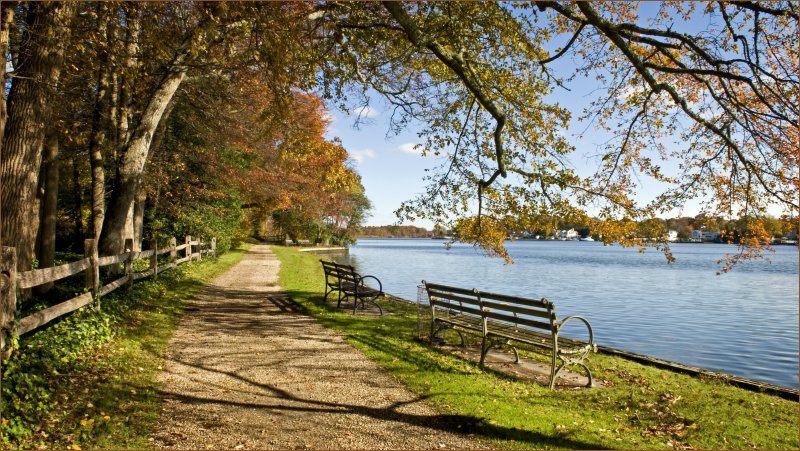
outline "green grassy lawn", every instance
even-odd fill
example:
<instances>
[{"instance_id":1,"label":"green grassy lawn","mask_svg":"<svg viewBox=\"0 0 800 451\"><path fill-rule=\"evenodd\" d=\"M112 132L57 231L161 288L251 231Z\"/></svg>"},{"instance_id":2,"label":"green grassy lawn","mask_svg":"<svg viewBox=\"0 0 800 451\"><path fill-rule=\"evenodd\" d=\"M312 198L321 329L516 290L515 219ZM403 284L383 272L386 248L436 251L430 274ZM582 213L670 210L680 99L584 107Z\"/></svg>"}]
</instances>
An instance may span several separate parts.
<instances>
[{"instance_id":1,"label":"green grassy lawn","mask_svg":"<svg viewBox=\"0 0 800 451\"><path fill-rule=\"evenodd\" d=\"M163 352L179 321L187 301L216 277L237 263L249 245L222 254L216 261L210 259L183 265L160 274L157 280L149 279L135 284L130 292L118 291L102 299L102 313L91 309L84 309L45 329L21 340L15 356L4 365L3 387L17 385L11 394L4 393L4 420L1 448L109 449L132 449L153 448L148 439L162 407L155 376L163 367ZM87 333L76 334L81 329Z\"/></svg>"},{"instance_id":2,"label":"green grassy lawn","mask_svg":"<svg viewBox=\"0 0 800 451\"><path fill-rule=\"evenodd\" d=\"M605 381L603 388L549 391L546 387L480 368L476 364L415 340L417 333L416 307L405 303L386 301L382 303L390 314L384 316L356 315L323 304L324 278L318 256L299 253L293 249L274 246L273 250L281 260L281 286L306 312L340 333L352 344L404 382L409 388L432 403L441 413L453 415L464 420L457 428L501 448L637 449L797 449L800 445L798 438L798 403L734 387L719 381L703 379L646 366L615 357L594 354L588 363L596 378Z\"/></svg>"}]
</instances>

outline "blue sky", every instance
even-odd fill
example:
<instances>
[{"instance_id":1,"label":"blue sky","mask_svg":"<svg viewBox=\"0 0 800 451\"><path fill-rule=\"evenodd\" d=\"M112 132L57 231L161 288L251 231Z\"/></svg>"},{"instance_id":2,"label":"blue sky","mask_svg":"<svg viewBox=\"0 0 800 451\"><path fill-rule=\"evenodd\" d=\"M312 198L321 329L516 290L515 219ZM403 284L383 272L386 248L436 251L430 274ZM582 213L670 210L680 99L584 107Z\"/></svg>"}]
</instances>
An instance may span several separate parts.
<instances>
[{"instance_id":1,"label":"blue sky","mask_svg":"<svg viewBox=\"0 0 800 451\"><path fill-rule=\"evenodd\" d=\"M372 216L366 221L367 225L388 225L397 223L397 218L393 213L403 201L412 199L415 195L424 191L424 184L425 169L438 167L440 159L432 156L422 158L420 150L415 150L414 146L422 141L416 135L417 128L412 126L398 136L386 136L389 129L387 113L380 108L380 99L376 95L372 102L375 106L361 112L362 120L358 128L354 127L358 114L346 115L332 106L330 110L332 121L327 138L339 137L350 155L360 175L368 197L373 203ZM428 221L417 221L414 225L431 229L433 225Z\"/></svg>"}]
</instances>

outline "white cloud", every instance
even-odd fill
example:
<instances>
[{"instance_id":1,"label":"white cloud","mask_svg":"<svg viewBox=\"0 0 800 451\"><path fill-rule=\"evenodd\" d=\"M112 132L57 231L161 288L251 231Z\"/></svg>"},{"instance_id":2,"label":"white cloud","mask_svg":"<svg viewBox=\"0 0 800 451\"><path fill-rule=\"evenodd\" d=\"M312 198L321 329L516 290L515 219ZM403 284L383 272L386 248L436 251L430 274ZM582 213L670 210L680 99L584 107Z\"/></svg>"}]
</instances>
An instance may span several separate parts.
<instances>
[{"instance_id":1,"label":"white cloud","mask_svg":"<svg viewBox=\"0 0 800 451\"><path fill-rule=\"evenodd\" d=\"M377 117L380 115L379 111L367 105L353 110L351 115L363 119L369 119Z\"/></svg>"},{"instance_id":2,"label":"white cloud","mask_svg":"<svg viewBox=\"0 0 800 451\"><path fill-rule=\"evenodd\" d=\"M376 156L376 152L371 149L363 149L359 150L350 150L349 153L351 158L358 164L363 163L366 159L370 158L374 158Z\"/></svg>"},{"instance_id":3,"label":"white cloud","mask_svg":"<svg viewBox=\"0 0 800 451\"><path fill-rule=\"evenodd\" d=\"M411 142L413 143L409 143L401 144L401 145L397 147L397 150L403 153L418 155L421 153L421 150L416 148L418 144Z\"/></svg>"}]
</instances>

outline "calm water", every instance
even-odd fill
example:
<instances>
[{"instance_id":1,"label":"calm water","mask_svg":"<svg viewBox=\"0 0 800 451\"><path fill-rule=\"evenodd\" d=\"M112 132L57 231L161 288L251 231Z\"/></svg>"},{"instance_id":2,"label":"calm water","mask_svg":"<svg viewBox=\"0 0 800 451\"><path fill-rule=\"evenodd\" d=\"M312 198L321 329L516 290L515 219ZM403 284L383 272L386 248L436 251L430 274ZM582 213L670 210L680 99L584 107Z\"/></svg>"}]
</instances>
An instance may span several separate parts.
<instances>
[{"instance_id":1,"label":"calm water","mask_svg":"<svg viewBox=\"0 0 800 451\"><path fill-rule=\"evenodd\" d=\"M750 262L718 277L716 260L736 248L720 244L675 244L672 249L678 263L668 266L663 255L649 248L644 254L617 246L608 247L596 242L515 241L506 243L515 264L505 266L502 260L486 257L469 245L456 244L448 251L441 240L407 239L362 239L350 249L350 259L362 272L379 276L386 292L411 300L416 300L416 288L423 279L432 282L537 298L545 297L553 301L561 318L571 315L586 316L592 324L596 342L600 344L794 388L798 387L798 251L794 246L778 246L769 263L762 261ZM576 329L564 334L580 337L580 332Z\"/></svg>"}]
</instances>

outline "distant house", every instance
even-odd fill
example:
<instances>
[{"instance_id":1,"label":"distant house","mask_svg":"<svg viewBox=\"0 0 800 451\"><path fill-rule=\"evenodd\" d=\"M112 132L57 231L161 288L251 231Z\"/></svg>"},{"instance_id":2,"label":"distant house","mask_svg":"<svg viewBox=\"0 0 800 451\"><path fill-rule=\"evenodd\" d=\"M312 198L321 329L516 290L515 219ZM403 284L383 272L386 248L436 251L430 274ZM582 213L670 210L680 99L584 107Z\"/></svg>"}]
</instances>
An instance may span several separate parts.
<instances>
[{"instance_id":1,"label":"distant house","mask_svg":"<svg viewBox=\"0 0 800 451\"><path fill-rule=\"evenodd\" d=\"M674 230L669 230L666 239L670 242L674 242L678 240L678 232Z\"/></svg>"},{"instance_id":2,"label":"distant house","mask_svg":"<svg viewBox=\"0 0 800 451\"><path fill-rule=\"evenodd\" d=\"M701 230L693 230L691 233L691 241L714 241L718 240L720 236L720 232L716 232Z\"/></svg>"},{"instance_id":3,"label":"distant house","mask_svg":"<svg viewBox=\"0 0 800 451\"><path fill-rule=\"evenodd\" d=\"M576 240L580 238L580 234L574 229L570 229L568 230L561 230L554 232L554 238L560 240Z\"/></svg>"}]
</instances>

